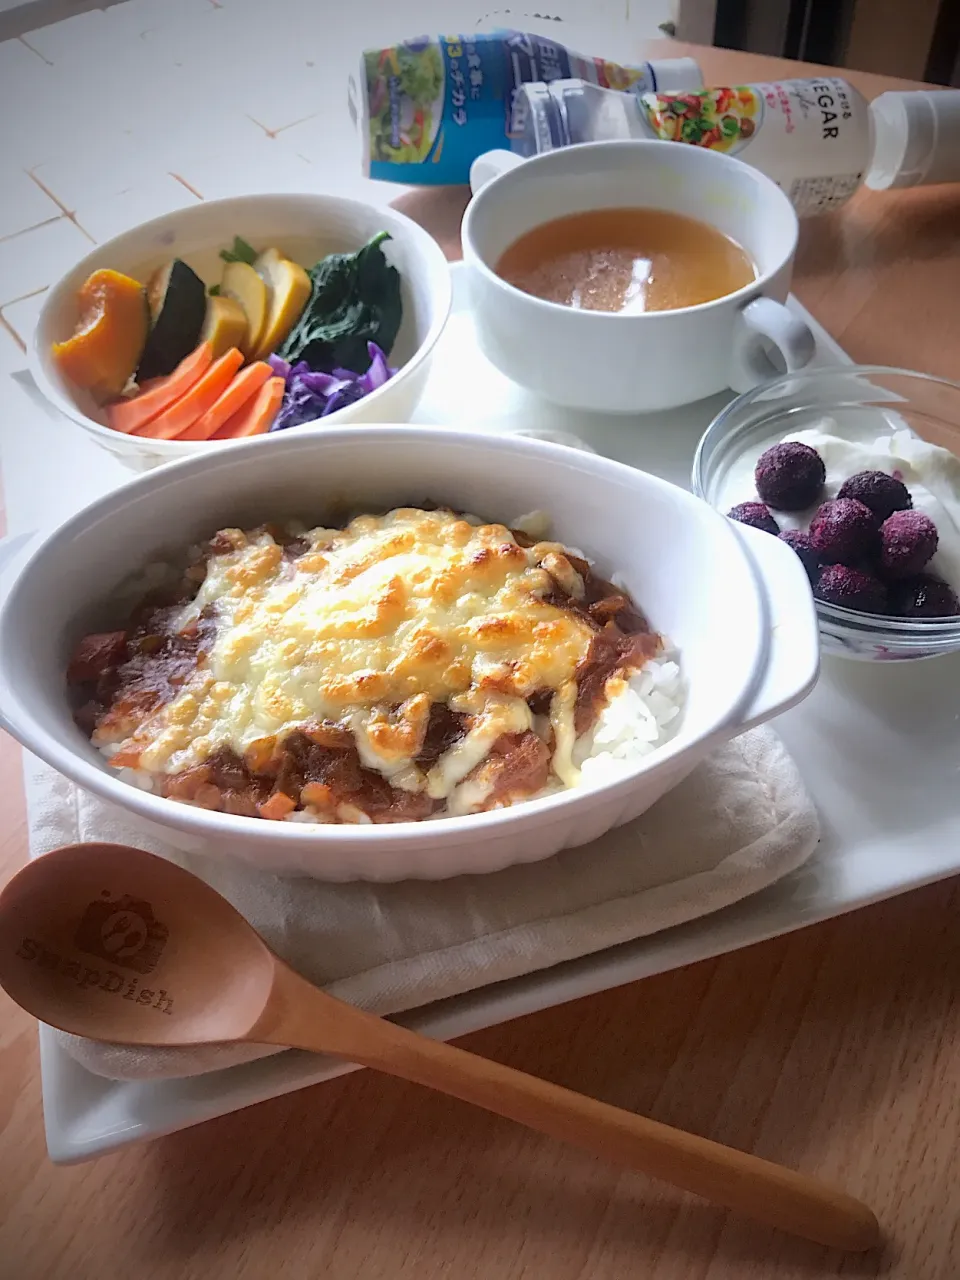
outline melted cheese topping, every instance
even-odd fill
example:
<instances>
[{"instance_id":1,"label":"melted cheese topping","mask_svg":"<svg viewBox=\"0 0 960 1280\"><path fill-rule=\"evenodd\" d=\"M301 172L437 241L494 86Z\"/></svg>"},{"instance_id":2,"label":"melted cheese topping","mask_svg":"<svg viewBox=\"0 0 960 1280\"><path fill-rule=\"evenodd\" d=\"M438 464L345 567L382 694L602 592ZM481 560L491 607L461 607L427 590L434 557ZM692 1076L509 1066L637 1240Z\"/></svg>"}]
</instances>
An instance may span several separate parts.
<instances>
[{"instance_id":1,"label":"melted cheese topping","mask_svg":"<svg viewBox=\"0 0 960 1280\"><path fill-rule=\"evenodd\" d=\"M555 690L550 716L557 749L556 772L566 786L578 780L571 758L576 665L587 655L593 633L585 619L544 599L560 580L571 594L583 596L583 583L557 543L521 548L504 525L476 525L450 512L400 508L383 516L361 516L342 530L314 529L303 536L310 549L291 560L268 533L227 532L234 549L211 557L198 595L182 612L181 629L211 606L217 635L205 662L174 698L123 744L140 751L140 768L174 774L201 763L221 746L242 756L310 721L329 720L351 729L362 763L381 772L394 787L448 800L452 812L481 804L474 778L460 795L457 790L500 735L536 727L525 698L540 689ZM425 773L415 763L434 701L470 717L470 730Z\"/></svg>"}]
</instances>

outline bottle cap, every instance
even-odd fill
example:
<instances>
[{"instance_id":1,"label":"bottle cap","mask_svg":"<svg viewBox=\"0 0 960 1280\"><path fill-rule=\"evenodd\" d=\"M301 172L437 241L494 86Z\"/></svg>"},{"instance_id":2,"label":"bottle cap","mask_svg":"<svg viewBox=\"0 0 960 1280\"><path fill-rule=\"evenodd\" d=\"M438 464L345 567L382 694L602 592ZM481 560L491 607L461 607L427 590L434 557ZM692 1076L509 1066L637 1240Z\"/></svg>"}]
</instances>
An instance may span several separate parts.
<instances>
[{"instance_id":1,"label":"bottle cap","mask_svg":"<svg viewBox=\"0 0 960 1280\"><path fill-rule=\"evenodd\" d=\"M528 82L520 86L514 106L517 129L510 141L512 151L527 158L569 145L571 140L568 129L562 87L570 84L579 85L579 81L557 81L551 85L541 82Z\"/></svg>"},{"instance_id":2,"label":"bottle cap","mask_svg":"<svg viewBox=\"0 0 960 1280\"><path fill-rule=\"evenodd\" d=\"M865 181L867 187L878 190L960 181L960 90L920 90L909 92L887 92L875 99L870 107L874 138L873 156Z\"/></svg>"},{"instance_id":3,"label":"bottle cap","mask_svg":"<svg viewBox=\"0 0 960 1280\"><path fill-rule=\"evenodd\" d=\"M656 92L681 92L702 89L704 84L702 71L695 59L687 57L673 59L653 60L647 64L654 80L649 89Z\"/></svg>"}]
</instances>

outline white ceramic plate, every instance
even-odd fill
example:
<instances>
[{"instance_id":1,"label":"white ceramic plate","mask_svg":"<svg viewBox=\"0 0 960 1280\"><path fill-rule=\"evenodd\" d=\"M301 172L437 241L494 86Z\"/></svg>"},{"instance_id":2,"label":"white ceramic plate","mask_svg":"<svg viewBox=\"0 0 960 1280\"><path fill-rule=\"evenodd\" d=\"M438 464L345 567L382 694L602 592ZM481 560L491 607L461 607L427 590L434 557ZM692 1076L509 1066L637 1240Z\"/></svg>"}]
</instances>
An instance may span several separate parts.
<instances>
[{"instance_id":1,"label":"white ceramic plate","mask_svg":"<svg viewBox=\"0 0 960 1280\"><path fill-rule=\"evenodd\" d=\"M960 654L927 662L886 664L827 659L819 686L803 705L779 719L776 726L797 760L822 813L822 847L804 867L775 886L724 911L636 943L434 1005L402 1020L434 1036L449 1038L768 938L960 872L960 813L956 801L956 765L960 743ZM147 1084L111 1082L89 1074L60 1049L51 1033L41 1029L41 1055L48 1148L55 1162L81 1161L139 1140L159 1136L350 1070L346 1064L293 1052L204 1077ZM454 313L436 352L428 387L414 420L486 430L571 432L602 452L686 485L696 441L728 395L656 416L619 420L554 410L516 387L485 362L473 346L457 268ZM55 457L37 442L51 438L42 421L30 432L30 403L23 400L22 430L4 433L2 462L12 533L53 524L127 475L77 433L61 432ZM820 363L846 362L843 351L814 322Z\"/></svg>"}]
</instances>

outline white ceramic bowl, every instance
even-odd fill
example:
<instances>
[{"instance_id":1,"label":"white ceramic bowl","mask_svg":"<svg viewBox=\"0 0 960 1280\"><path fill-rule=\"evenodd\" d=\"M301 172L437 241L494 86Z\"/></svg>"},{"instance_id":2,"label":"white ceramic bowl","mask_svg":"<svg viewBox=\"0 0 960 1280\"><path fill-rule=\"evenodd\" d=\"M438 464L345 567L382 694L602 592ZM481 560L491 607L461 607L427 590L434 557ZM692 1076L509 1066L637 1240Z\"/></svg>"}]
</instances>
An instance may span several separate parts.
<instances>
[{"instance_id":1,"label":"white ceramic bowl","mask_svg":"<svg viewBox=\"0 0 960 1280\"><path fill-rule=\"evenodd\" d=\"M153 471L92 504L47 538L28 559L0 611L0 722L27 748L91 792L128 809L176 847L244 860L261 868L334 880L428 878L493 871L514 863L534 861L593 839L638 815L684 778L714 746L800 700L812 688L818 669L817 627L811 594L802 565L788 546L753 530L740 528L684 490L610 460L538 441L414 427L385 426L322 431L314 428L205 455ZM63 675L72 646L85 631L117 623L105 606L118 583L152 559L178 551L226 523L242 525L293 516L321 522L330 503L381 510L431 500L507 523L535 508L550 513L555 537L586 551L606 576L618 571L653 625L677 644L688 696L677 735L625 777L593 789L577 789L490 813L420 823L320 826L273 822L206 811L140 791L113 774L73 722Z\"/></svg>"},{"instance_id":2,"label":"white ceramic bowl","mask_svg":"<svg viewBox=\"0 0 960 1280\"><path fill-rule=\"evenodd\" d=\"M769 178L735 158L697 146L669 145L650 140L580 143L523 161L511 152L494 151L477 158L470 171L474 195L463 218L462 239L478 341L486 357L505 375L555 404L591 412L628 413L648 412L690 403L730 386L744 392L783 369L796 370L811 360L816 346L810 328L784 306L789 291L798 232L797 216L787 197ZM663 311L594 311L546 301L509 284L495 270L503 252L523 234L554 219L593 209L646 208L699 219L741 245L756 268L757 278L736 291L700 304ZM780 364L766 353L776 347Z\"/></svg>"},{"instance_id":3,"label":"white ceramic bowl","mask_svg":"<svg viewBox=\"0 0 960 1280\"><path fill-rule=\"evenodd\" d=\"M114 268L145 283L154 269L175 255L184 259L209 284L218 281L224 265L218 254L239 235L258 248L274 246L308 268L328 253L357 250L381 229L391 232L383 251L402 277L403 321L389 362L399 370L384 386L363 399L328 416L324 425L408 420L424 390L430 356L449 315L452 293L448 264L437 242L412 220L395 211L339 197L316 194L267 194L205 202L145 223L100 246L80 262L50 290L37 322L30 354L30 370L40 390L53 405L132 470L140 471L169 461L234 447L231 442L158 441L127 435L108 428L104 410L62 376L51 354L51 344L72 335L78 314L76 298L79 287L94 269Z\"/></svg>"}]
</instances>

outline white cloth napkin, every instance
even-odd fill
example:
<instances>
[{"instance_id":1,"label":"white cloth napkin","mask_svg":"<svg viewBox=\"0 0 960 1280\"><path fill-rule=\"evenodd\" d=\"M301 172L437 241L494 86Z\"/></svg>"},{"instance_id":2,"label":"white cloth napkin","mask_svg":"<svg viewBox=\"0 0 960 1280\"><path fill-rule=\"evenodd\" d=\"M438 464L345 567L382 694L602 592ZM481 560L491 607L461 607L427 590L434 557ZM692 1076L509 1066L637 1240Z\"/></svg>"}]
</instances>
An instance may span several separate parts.
<instances>
[{"instance_id":1,"label":"white cloth napkin","mask_svg":"<svg viewBox=\"0 0 960 1280\"><path fill-rule=\"evenodd\" d=\"M63 844L91 840L132 844L169 857L199 874L234 903L279 954L303 974L338 997L381 1014L396 1013L640 938L717 910L767 886L800 865L813 852L819 833L817 814L791 758L772 730L752 730L714 753L693 775L636 821L578 849L564 851L552 859L491 874L434 882L332 884L271 876L225 859L188 857L145 835L131 816L83 792L34 757L25 756L32 855L36 856ZM279 1052L272 1047L220 1046L201 1049L133 1049L61 1035L63 1046L90 1071L114 1079L150 1079L201 1074Z\"/></svg>"}]
</instances>

